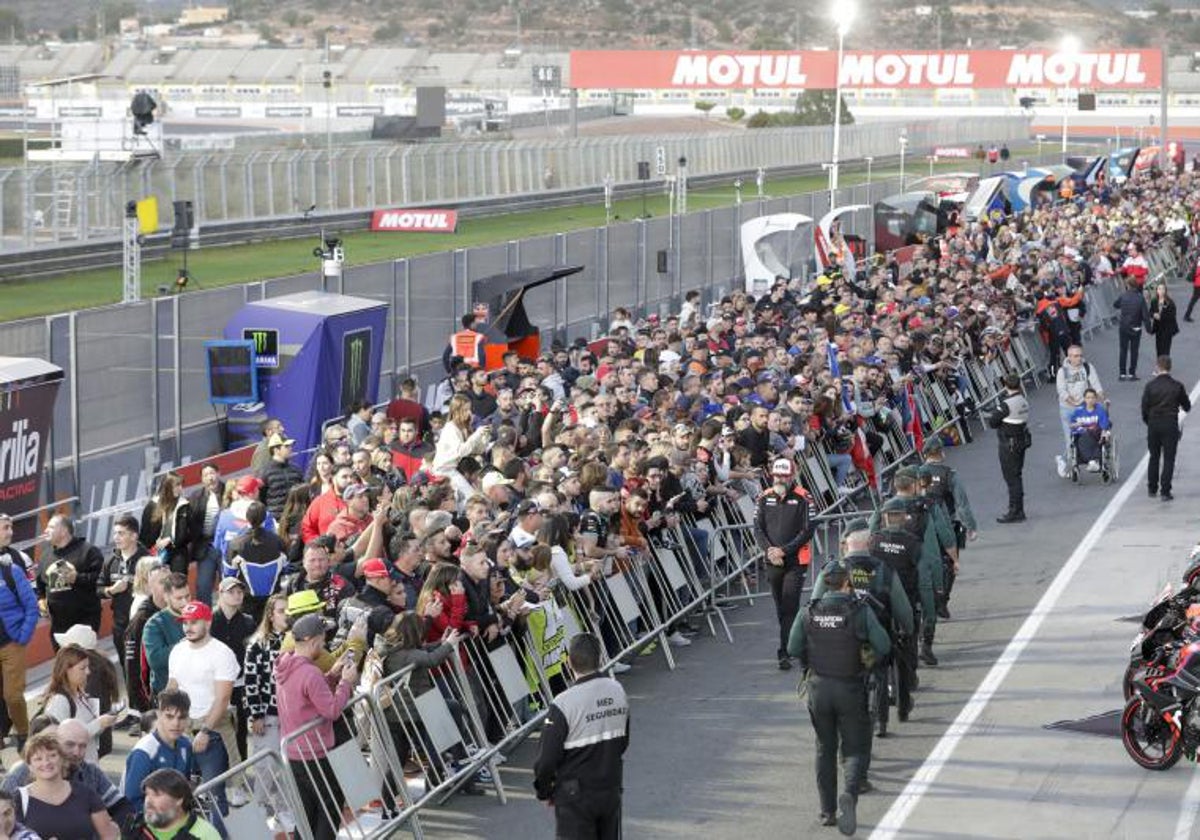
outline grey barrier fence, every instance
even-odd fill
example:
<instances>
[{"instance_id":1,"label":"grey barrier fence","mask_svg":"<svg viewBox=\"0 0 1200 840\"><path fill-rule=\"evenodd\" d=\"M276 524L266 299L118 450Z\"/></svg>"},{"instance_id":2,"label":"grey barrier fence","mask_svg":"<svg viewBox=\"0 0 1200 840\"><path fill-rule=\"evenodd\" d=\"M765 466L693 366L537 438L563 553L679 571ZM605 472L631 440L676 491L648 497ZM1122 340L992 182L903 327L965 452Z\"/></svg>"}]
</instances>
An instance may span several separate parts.
<instances>
[{"instance_id":1,"label":"grey barrier fence","mask_svg":"<svg viewBox=\"0 0 1200 840\"><path fill-rule=\"evenodd\" d=\"M673 172L678 158L685 157L690 174L699 175L820 163L831 158L831 133L827 127L732 130L705 134L655 134L511 141L479 140L419 144L371 143L302 149L217 150L176 153L141 162L39 163L0 169L0 248L15 249L56 242L119 238L126 201L156 194L162 225L172 225L171 201L192 200L197 225L214 222L297 215L315 203L322 211L356 210L533 193L556 188L600 188L609 175L619 184L637 180L637 161L652 161L661 145ZM1028 121L1021 117L867 123L845 126L841 134L840 155L843 160L898 154L900 135L907 136L910 150L993 141L1013 141L1028 135Z\"/></svg>"},{"instance_id":2,"label":"grey barrier fence","mask_svg":"<svg viewBox=\"0 0 1200 840\"><path fill-rule=\"evenodd\" d=\"M225 325L244 303L322 287L322 278L315 272L235 286L190 291L185 294L0 324L0 355L39 357L60 365L66 373L55 409L47 499L77 498L81 510L103 510L146 497L146 481L160 465L176 465L221 451L221 417L208 401L203 341L221 337ZM785 197L746 200L743 204L476 247L348 268L334 291L382 301L390 305L380 382L381 400L392 397L400 380L412 375L425 387L441 378L441 350L470 301L470 282L495 273L551 263L579 263L585 270L565 281L531 290L526 299L527 312L548 339L592 338L602 334L614 307L627 307L637 315L672 310L688 290L700 290L705 305L730 292L741 270L740 224L762 214L796 212L818 219L830 208L828 191ZM839 189L835 205L870 204L896 191L898 184L889 178ZM854 214L843 222L846 232L867 235L865 214ZM657 272L659 250L669 251L668 273Z\"/></svg>"}]
</instances>

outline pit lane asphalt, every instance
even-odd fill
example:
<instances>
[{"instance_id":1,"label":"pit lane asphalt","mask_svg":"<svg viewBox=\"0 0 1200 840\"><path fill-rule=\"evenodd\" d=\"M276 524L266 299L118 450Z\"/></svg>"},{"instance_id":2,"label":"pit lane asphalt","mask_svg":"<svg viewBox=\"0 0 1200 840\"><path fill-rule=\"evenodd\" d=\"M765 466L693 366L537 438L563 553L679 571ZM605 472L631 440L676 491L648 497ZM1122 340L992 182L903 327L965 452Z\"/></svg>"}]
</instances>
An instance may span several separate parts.
<instances>
[{"instance_id":1,"label":"pit lane asphalt","mask_svg":"<svg viewBox=\"0 0 1200 840\"><path fill-rule=\"evenodd\" d=\"M1165 775L1140 770L1124 754L1120 741L1062 732L1041 740L1038 755L1051 767L1028 774L1018 753L991 750L1000 738L1037 735L1044 724L1067 717L1079 717L1121 707L1120 677L1135 624L1114 624L1119 616L1142 612L1165 580L1175 578L1200 531L1189 521L1200 495L1200 475L1191 466L1200 455L1200 420L1193 420L1186 432L1177 469L1176 501L1169 505L1147 499L1140 485L1112 526L1138 532L1103 535L1095 555L1121 558L1121 570L1104 569L1109 598L1072 619L1096 623L1104 647L1075 649L1025 679L1026 700L1002 716L984 713L972 734L992 737L988 750L962 751L971 776L949 772L920 804L900 837L988 837L1171 836L1138 821L1142 811L1160 812L1154 828L1173 827L1192 774L1185 763ZM759 838L839 835L818 825L811 724L796 695L797 673L776 670L774 613L769 596L727 614L736 643L701 635L690 648L676 651L677 670L669 672L660 655L642 659L622 679L631 700L632 737L625 764L624 829L628 838ZM975 443L947 451L947 458L965 482L980 525L980 538L967 548L951 606L953 620L938 627L939 668L925 668L912 719L875 744L871 775L877 791L860 798L858 837L868 836L967 702L1120 485L1103 486L1091 475L1078 487L1056 476L1052 459L1062 446L1056 398L1050 384L1030 394L1034 443L1025 467L1027 523L1002 527L993 520L1007 505L993 434L974 427ZM493 795L455 798L421 815L428 838L553 837L553 815L531 795L536 737L511 754L501 773L510 801L502 807ZM1110 398L1124 476L1130 475L1145 450L1138 402L1152 370L1153 337L1143 338L1138 382L1117 382L1115 329L1106 329L1084 344ZM1183 323L1173 347L1174 375L1190 389L1200 375L1200 328ZM1083 828L1071 808L1085 808L1092 817ZM1076 581L1093 574L1088 557ZM1104 763L1088 760L1089 750L1106 758ZM1011 796L994 791L1012 785Z\"/></svg>"}]
</instances>

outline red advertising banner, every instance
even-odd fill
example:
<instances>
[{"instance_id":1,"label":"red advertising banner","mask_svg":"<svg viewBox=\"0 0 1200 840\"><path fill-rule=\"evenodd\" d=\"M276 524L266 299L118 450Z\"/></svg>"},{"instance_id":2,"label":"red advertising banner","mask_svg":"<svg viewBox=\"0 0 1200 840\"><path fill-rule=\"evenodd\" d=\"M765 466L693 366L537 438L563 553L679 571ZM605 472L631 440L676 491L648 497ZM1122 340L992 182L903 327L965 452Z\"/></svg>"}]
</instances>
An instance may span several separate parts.
<instances>
[{"instance_id":1,"label":"red advertising banner","mask_svg":"<svg viewBox=\"0 0 1200 840\"><path fill-rule=\"evenodd\" d=\"M38 359L0 358L0 511L15 519L38 508L44 462L49 452L49 435L53 419L54 402L63 376L61 368ZM16 523L17 540L29 537L35 524L31 519Z\"/></svg>"},{"instance_id":2,"label":"red advertising banner","mask_svg":"<svg viewBox=\"0 0 1200 840\"><path fill-rule=\"evenodd\" d=\"M392 209L374 211L372 218L370 230L374 232L413 232L452 233L456 231L458 213L454 210L442 209Z\"/></svg>"},{"instance_id":3,"label":"red advertising banner","mask_svg":"<svg viewBox=\"0 0 1200 840\"><path fill-rule=\"evenodd\" d=\"M1071 54L1042 51L974 50L970 51L844 52L840 78L843 88L981 88L985 89L1063 87L1098 89L1152 89L1161 87L1161 54L1159 50L1109 50ZM837 52L808 50L789 52L580 51L571 52L569 87L579 89L832 89L836 88Z\"/></svg>"}]
</instances>

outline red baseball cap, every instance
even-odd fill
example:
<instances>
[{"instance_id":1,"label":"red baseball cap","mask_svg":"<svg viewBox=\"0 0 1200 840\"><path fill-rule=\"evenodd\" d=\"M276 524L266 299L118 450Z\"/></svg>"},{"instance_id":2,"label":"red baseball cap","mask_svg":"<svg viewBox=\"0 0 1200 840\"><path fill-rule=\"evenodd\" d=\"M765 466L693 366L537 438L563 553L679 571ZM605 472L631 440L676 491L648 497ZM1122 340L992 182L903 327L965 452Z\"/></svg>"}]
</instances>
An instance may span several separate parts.
<instances>
[{"instance_id":1,"label":"red baseball cap","mask_svg":"<svg viewBox=\"0 0 1200 840\"><path fill-rule=\"evenodd\" d=\"M213 615L211 607L200 601L191 601L183 609L178 620L182 622L197 621L212 621Z\"/></svg>"},{"instance_id":2,"label":"red baseball cap","mask_svg":"<svg viewBox=\"0 0 1200 840\"><path fill-rule=\"evenodd\" d=\"M238 479L236 487L237 491L244 495L257 495L263 486L261 480L252 475L247 475Z\"/></svg>"},{"instance_id":3,"label":"red baseball cap","mask_svg":"<svg viewBox=\"0 0 1200 840\"><path fill-rule=\"evenodd\" d=\"M362 569L364 577L369 578L382 578L391 577L384 560L377 558L373 558L364 562Z\"/></svg>"}]
</instances>

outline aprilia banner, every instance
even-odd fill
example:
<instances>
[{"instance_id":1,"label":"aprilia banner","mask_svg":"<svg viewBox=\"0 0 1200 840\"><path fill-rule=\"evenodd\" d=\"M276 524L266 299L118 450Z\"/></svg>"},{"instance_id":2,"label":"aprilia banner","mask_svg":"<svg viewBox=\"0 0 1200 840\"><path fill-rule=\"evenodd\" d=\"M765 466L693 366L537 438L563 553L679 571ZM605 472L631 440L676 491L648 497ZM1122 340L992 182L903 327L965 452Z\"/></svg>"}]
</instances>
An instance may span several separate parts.
<instances>
[{"instance_id":1,"label":"aprilia banner","mask_svg":"<svg viewBox=\"0 0 1200 840\"><path fill-rule=\"evenodd\" d=\"M1069 54L1043 51L967 51L845 52L841 69L841 86L851 88L1012 88L1069 87L1135 89L1161 87L1161 53L1157 50L1113 50ZM743 89L757 88L830 89L836 88L837 52L808 50L787 52L595 51L575 51L570 54L570 87L578 89L668 89L672 88Z\"/></svg>"},{"instance_id":2,"label":"aprilia banner","mask_svg":"<svg viewBox=\"0 0 1200 840\"><path fill-rule=\"evenodd\" d=\"M0 511L16 519L17 540L31 536L37 523L31 520L19 520L20 516L39 507L42 472L48 449L48 440L53 418L54 403L63 375L62 368L39 359L0 357Z\"/></svg>"},{"instance_id":3,"label":"aprilia banner","mask_svg":"<svg viewBox=\"0 0 1200 840\"><path fill-rule=\"evenodd\" d=\"M457 225L457 214L456 210L440 209L426 209L416 210L395 209L391 210L377 210L373 213L370 230L374 232L417 232L454 233Z\"/></svg>"}]
</instances>

